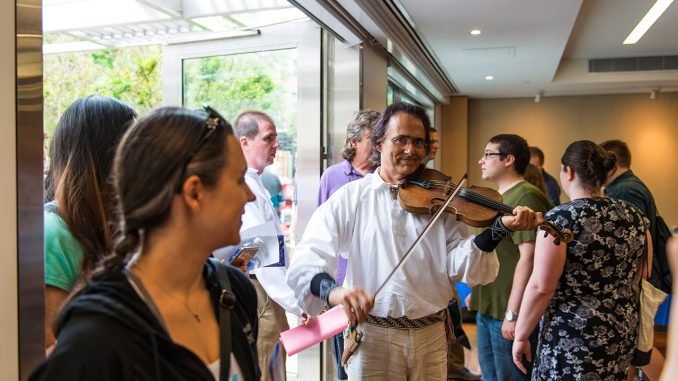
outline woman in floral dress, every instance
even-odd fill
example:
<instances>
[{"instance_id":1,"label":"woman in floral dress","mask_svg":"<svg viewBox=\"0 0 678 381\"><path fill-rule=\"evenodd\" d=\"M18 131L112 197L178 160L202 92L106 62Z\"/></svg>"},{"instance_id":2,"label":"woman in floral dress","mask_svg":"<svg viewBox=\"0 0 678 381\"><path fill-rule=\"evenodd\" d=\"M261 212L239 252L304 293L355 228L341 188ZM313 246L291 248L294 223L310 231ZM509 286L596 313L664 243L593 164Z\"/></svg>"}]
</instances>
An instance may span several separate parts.
<instances>
[{"instance_id":1,"label":"woman in floral dress","mask_svg":"<svg viewBox=\"0 0 678 381\"><path fill-rule=\"evenodd\" d=\"M575 239L566 245L555 245L553 237L539 234L536 244L534 268L522 301L513 348L513 358L517 366L525 371L525 360L531 361L528 337L541 318L539 342L533 368L532 380L624 380L638 337L639 278L643 255L649 242L645 219L636 207L623 201L603 197L601 189L610 170L615 167L615 158L593 142L579 141L570 144L561 160L562 166L560 180L564 190L572 201L552 209L545 218L572 230Z\"/></svg>"}]
</instances>

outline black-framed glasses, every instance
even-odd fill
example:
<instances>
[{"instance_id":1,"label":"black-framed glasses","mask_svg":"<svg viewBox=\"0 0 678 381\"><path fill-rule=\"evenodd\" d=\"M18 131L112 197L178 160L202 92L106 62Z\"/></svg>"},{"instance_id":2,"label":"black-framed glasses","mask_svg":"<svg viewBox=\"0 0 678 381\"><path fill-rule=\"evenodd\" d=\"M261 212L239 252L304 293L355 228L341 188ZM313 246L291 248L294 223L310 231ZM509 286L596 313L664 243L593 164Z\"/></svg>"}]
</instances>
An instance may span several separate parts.
<instances>
[{"instance_id":1,"label":"black-framed glasses","mask_svg":"<svg viewBox=\"0 0 678 381\"><path fill-rule=\"evenodd\" d=\"M485 160L489 160L492 156L500 156L500 160L503 157L507 156L507 154L502 152L484 152L483 156Z\"/></svg>"},{"instance_id":2,"label":"black-framed glasses","mask_svg":"<svg viewBox=\"0 0 678 381\"><path fill-rule=\"evenodd\" d=\"M414 138L407 136L403 135L399 135L391 139L391 142L403 148L410 144L416 149L425 149L426 145L425 139L421 138Z\"/></svg>"},{"instance_id":3,"label":"black-framed glasses","mask_svg":"<svg viewBox=\"0 0 678 381\"><path fill-rule=\"evenodd\" d=\"M180 194L182 190L183 183L185 179L188 165L199 151L214 133L219 126L223 128L224 122L224 118L216 111L208 105L203 106L204 111L208 113L208 116L205 122L205 127L202 131L200 136L196 142L189 155L183 164L180 178L177 187L176 192Z\"/></svg>"}]
</instances>

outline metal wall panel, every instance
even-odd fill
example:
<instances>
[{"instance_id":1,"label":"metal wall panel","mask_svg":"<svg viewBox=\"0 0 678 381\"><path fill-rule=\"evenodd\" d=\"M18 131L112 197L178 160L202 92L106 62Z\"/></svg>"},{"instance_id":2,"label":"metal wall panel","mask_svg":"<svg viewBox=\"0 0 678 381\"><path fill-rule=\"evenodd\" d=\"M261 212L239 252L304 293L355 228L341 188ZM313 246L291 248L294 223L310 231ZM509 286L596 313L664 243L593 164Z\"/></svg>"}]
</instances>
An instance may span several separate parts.
<instances>
[{"instance_id":1,"label":"metal wall panel","mask_svg":"<svg viewBox=\"0 0 678 381\"><path fill-rule=\"evenodd\" d=\"M361 47L346 47L337 39L330 36L327 41L327 48L328 52L327 59L327 110L328 114L327 123L327 167L343 160L342 152L346 136L346 129L347 123L353 114L360 109L360 53Z\"/></svg>"},{"instance_id":2,"label":"metal wall panel","mask_svg":"<svg viewBox=\"0 0 678 381\"><path fill-rule=\"evenodd\" d=\"M44 282L43 237L43 117L42 38L42 9L40 0L21 0L16 2L16 106L17 113L16 128L18 253L19 293L19 366L21 379L27 379L30 372L44 357Z\"/></svg>"}]
</instances>

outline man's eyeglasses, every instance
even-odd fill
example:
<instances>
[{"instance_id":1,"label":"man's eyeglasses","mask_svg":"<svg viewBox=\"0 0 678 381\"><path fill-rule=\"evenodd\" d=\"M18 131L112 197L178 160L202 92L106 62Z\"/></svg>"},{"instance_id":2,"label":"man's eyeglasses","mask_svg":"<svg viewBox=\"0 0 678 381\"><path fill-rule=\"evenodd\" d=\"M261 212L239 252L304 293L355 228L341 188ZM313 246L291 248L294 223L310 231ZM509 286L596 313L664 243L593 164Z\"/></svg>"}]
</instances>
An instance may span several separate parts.
<instances>
[{"instance_id":1,"label":"man's eyeglasses","mask_svg":"<svg viewBox=\"0 0 678 381\"><path fill-rule=\"evenodd\" d=\"M504 158L507 154L500 152L484 152L484 154L483 155L485 160L489 160L492 156L500 156L500 158L501 160L503 156Z\"/></svg>"},{"instance_id":2,"label":"man's eyeglasses","mask_svg":"<svg viewBox=\"0 0 678 381\"><path fill-rule=\"evenodd\" d=\"M426 145L425 139L421 138L412 138L408 136L401 135L391 139L391 142L403 148L410 144L416 149L425 149Z\"/></svg>"},{"instance_id":3,"label":"man's eyeglasses","mask_svg":"<svg viewBox=\"0 0 678 381\"><path fill-rule=\"evenodd\" d=\"M202 130L201 134L184 163L182 167L182 171L177 186L177 193L181 193L183 182L185 179L188 165L194 157L214 133L219 126L223 128L224 118L217 112L208 105L204 105L203 108L209 114L205 122L205 128Z\"/></svg>"}]
</instances>

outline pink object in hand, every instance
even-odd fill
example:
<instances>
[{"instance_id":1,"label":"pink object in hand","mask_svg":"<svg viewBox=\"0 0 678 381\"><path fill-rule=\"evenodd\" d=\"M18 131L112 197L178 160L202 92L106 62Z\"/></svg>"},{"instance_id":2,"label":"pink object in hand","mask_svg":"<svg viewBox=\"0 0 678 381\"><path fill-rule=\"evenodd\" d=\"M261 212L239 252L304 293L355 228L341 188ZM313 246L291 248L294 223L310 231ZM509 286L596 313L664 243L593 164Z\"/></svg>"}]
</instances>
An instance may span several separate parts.
<instances>
[{"instance_id":1,"label":"pink object in hand","mask_svg":"<svg viewBox=\"0 0 678 381\"><path fill-rule=\"evenodd\" d=\"M291 356L339 333L348 328L348 320L342 305L337 305L326 312L313 318L307 324L303 324L283 332L281 332L281 341L288 355Z\"/></svg>"}]
</instances>

